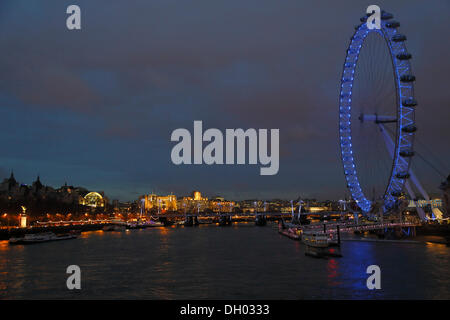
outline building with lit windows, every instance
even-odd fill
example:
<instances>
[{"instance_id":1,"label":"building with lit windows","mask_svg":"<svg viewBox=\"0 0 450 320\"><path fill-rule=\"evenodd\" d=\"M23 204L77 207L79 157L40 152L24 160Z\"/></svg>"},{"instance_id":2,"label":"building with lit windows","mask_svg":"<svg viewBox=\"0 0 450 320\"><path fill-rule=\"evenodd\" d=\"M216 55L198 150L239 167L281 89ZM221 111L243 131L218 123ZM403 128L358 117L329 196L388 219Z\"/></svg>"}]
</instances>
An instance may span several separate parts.
<instances>
[{"instance_id":1,"label":"building with lit windows","mask_svg":"<svg viewBox=\"0 0 450 320\"><path fill-rule=\"evenodd\" d=\"M177 205L178 203L178 209L183 211L184 212L203 212L208 209L209 209L209 203L208 198L204 197L202 197L202 195L200 191L193 191L189 197L182 197L178 198Z\"/></svg>"},{"instance_id":2,"label":"building with lit windows","mask_svg":"<svg viewBox=\"0 0 450 320\"><path fill-rule=\"evenodd\" d=\"M84 197L80 197L80 204L94 208L100 207L104 207L105 206L105 202L104 198L100 193L94 192L88 192Z\"/></svg>"},{"instance_id":3,"label":"building with lit windows","mask_svg":"<svg viewBox=\"0 0 450 320\"><path fill-rule=\"evenodd\" d=\"M193 191L192 193L192 197L194 201L206 201L209 199L207 198L203 198L201 192L199 191Z\"/></svg>"},{"instance_id":4,"label":"building with lit windows","mask_svg":"<svg viewBox=\"0 0 450 320\"><path fill-rule=\"evenodd\" d=\"M209 209L216 213L224 213L222 212L230 213L234 212L235 205L235 201L217 200L216 199L214 200L209 201Z\"/></svg>"},{"instance_id":5,"label":"building with lit windows","mask_svg":"<svg viewBox=\"0 0 450 320\"><path fill-rule=\"evenodd\" d=\"M176 211L177 209L177 200L175 195L159 196L155 194L144 195L144 208L147 212L147 210L156 209L160 210L161 212L168 211Z\"/></svg>"},{"instance_id":6,"label":"building with lit windows","mask_svg":"<svg viewBox=\"0 0 450 320\"><path fill-rule=\"evenodd\" d=\"M108 199L103 192L91 192L83 187L76 187L65 184L57 189L50 186L43 184L38 175L35 181L28 185L17 182L12 171L10 177L0 183L0 208L2 212L19 213L20 207L26 204L28 212L26 217L32 219L39 216L43 217L48 213L66 214L70 213L75 215L85 213L88 208L89 211L96 210L103 211L108 209Z\"/></svg>"}]
</instances>

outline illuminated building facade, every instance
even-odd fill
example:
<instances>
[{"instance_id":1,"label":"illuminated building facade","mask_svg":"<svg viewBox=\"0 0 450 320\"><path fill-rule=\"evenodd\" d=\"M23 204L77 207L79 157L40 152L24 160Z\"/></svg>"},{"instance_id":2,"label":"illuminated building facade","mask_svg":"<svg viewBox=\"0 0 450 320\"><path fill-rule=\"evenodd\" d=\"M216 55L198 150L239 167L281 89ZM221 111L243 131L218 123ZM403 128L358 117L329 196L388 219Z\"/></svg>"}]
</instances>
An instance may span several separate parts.
<instances>
[{"instance_id":1,"label":"illuminated building facade","mask_svg":"<svg viewBox=\"0 0 450 320\"><path fill-rule=\"evenodd\" d=\"M12 171L10 177L0 183L0 210L7 210L11 213L20 211L19 207L25 204L29 207L27 218L29 222L37 216L43 216L49 213L71 213L76 214L85 212L87 208L105 210L107 206L108 201L103 192L89 192L86 188L70 186L66 184L58 188L54 188L50 186L43 184L38 175L36 180L29 185L17 182L15 178Z\"/></svg>"},{"instance_id":2,"label":"illuminated building facade","mask_svg":"<svg viewBox=\"0 0 450 320\"><path fill-rule=\"evenodd\" d=\"M210 201L209 202L209 209L216 213L222 213L222 212L226 213L230 213L234 212L235 203L234 201L230 201L222 200L224 201L216 200L212 200Z\"/></svg>"},{"instance_id":3,"label":"illuminated building facade","mask_svg":"<svg viewBox=\"0 0 450 320\"><path fill-rule=\"evenodd\" d=\"M325 211L330 211L330 207L326 206L312 206L304 208L309 212L314 213Z\"/></svg>"},{"instance_id":4,"label":"illuminated building facade","mask_svg":"<svg viewBox=\"0 0 450 320\"><path fill-rule=\"evenodd\" d=\"M421 207L425 207L430 206L433 208L442 208L444 205L443 200L438 198L434 199L426 200L419 200L413 201L415 200L409 200L408 203L408 207L410 208Z\"/></svg>"},{"instance_id":5,"label":"illuminated building facade","mask_svg":"<svg viewBox=\"0 0 450 320\"><path fill-rule=\"evenodd\" d=\"M177 201L176 196L172 194L167 196L158 196L155 194L144 195L144 209L146 210L150 210L155 208L161 210L161 212L168 211L176 211L177 209Z\"/></svg>"},{"instance_id":6,"label":"illuminated building facade","mask_svg":"<svg viewBox=\"0 0 450 320\"><path fill-rule=\"evenodd\" d=\"M193 191L189 197L183 197L179 198L177 202L178 208L180 210L183 212L202 212L209 208L208 199L209 198L203 197L200 191Z\"/></svg>"},{"instance_id":7,"label":"illuminated building facade","mask_svg":"<svg viewBox=\"0 0 450 320\"><path fill-rule=\"evenodd\" d=\"M209 199L207 198L203 198L200 191L193 191L192 193L192 197L194 201L206 201Z\"/></svg>"},{"instance_id":8,"label":"illuminated building facade","mask_svg":"<svg viewBox=\"0 0 450 320\"><path fill-rule=\"evenodd\" d=\"M88 206L93 208L104 207L105 205L105 200L103 196L99 193L95 192L88 192L84 197L80 197L80 199L79 203L82 205Z\"/></svg>"}]
</instances>

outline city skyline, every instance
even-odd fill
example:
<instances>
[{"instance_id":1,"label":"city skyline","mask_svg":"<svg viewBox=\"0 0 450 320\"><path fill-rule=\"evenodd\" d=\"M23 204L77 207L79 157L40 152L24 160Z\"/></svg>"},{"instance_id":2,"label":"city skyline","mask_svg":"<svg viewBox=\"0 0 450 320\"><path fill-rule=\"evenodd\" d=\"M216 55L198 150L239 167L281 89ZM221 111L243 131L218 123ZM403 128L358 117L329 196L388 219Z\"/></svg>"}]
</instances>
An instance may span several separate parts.
<instances>
[{"instance_id":1,"label":"city skyline","mask_svg":"<svg viewBox=\"0 0 450 320\"><path fill-rule=\"evenodd\" d=\"M174 194L173 192L167 193L167 194L161 191L153 189L146 192L133 199L126 199L112 198L102 190L97 189L93 189L88 186L84 185L74 185L69 182L71 181L64 181L64 183L59 185L50 185L45 183L45 179L43 182L39 174L34 180L30 182L26 182L16 179L16 173L12 170L9 177L4 178L0 180L4 183L8 183L8 180L13 179L17 182L18 186L24 186L31 187L35 185L36 183L40 184L44 187L49 187L55 190L55 189L69 187L76 188L80 188L86 190L86 193L91 192L97 192L104 193L104 195L109 201L132 202L136 202L143 198L151 195L162 196L169 196L174 195L177 199L179 198L190 197L197 193L201 195L206 195L206 198L210 199L223 198L226 200L247 201L260 200L258 201L267 200L276 200L289 201L294 199L283 198L277 197L272 197L265 199L251 198L233 199L229 199L224 197L220 194L216 193L213 191L200 191L197 189L193 189L183 194ZM336 201L339 199L321 199L309 198L314 200L323 201ZM298 197L295 199L299 199L302 197Z\"/></svg>"},{"instance_id":2,"label":"city skyline","mask_svg":"<svg viewBox=\"0 0 450 320\"><path fill-rule=\"evenodd\" d=\"M312 200L321 202L332 201L340 201L343 199L351 200L351 197L333 198L326 198L304 197L300 195L294 198L270 196L266 198L258 198L254 197L246 198L228 198L211 190L201 190L193 188L187 192L180 194L176 194L173 192L166 193L162 191L154 189L148 190L133 199L123 199L111 197L101 189L93 189L85 185L75 185L70 183L70 181L64 181L64 183L59 185L49 185L42 181L40 174L32 181L27 183L16 178L16 172L11 171L10 176L2 179L0 181L6 182L12 177L17 181L18 185L22 185L30 187L37 183L45 187L49 187L55 189L68 187L79 188L86 190L86 193L91 192L97 193L98 192L102 193L105 198L109 202L119 201L123 203L128 202L138 202L142 199L152 195L159 197L163 197L174 196L178 199L189 197L193 197L195 193L199 193L202 196L206 196L207 199L213 200L217 198L223 198L227 201L236 201L240 202L245 201L266 201L276 200L285 201ZM443 193L440 191L436 193L430 193L431 199L438 199L442 200Z\"/></svg>"},{"instance_id":3,"label":"city skyline","mask_svg":"<svg viewBox=\"0 0 450 320\"><path fill-rule=\"evenodd\" d=\"M133 6L118 4L110 8L106 2L77 1L83 8L83 28L79 33L65 30L65 3L55 5L50 0L31 4L25 1L3 1L0 5L0 44L3 54L0 60L0 68L3 72L0 94L1 115L5 134L0 137L3 147L0 157L0 179L8 177L12 168L19 181L33 181L38 174L50 185L63 185L65 181L105 192L111 199L132 200L155 189L163 193L187 194L193 190L212 190L228 199L306 198L337 199L349 196L339 157L338 130L338 84L347 43L357 19L367 6L356 1L327 5L298 3L294 1L256 6L234 2L212 4L205 1L174 6L161 1L142 1ZM447 175L450 151L440 145L450 137L450 130L446 124L450 111L442 107L450 97L445 86L449 62L435 57L450 54L450 44L439 40L444 37L448 3L444 1L425 3L419 1L379 2L380 7L393 12L402 24L400 30L408 35L408 47L413 55L413 66L416 77L418 140L441 159L440 171ZM260 177L258 165L235 166L175 166L170 161L170 133L177 128L190 128L194 120L201 120L207 128L280 128L280 167L278 175ZM429 170L416 158L414 162L416 172L430 193L438 193L442 177ZM320 28L316 28L317 17L321 17ZM345 22L336 23L337 16Z\"/></svg>"}]
</instances>

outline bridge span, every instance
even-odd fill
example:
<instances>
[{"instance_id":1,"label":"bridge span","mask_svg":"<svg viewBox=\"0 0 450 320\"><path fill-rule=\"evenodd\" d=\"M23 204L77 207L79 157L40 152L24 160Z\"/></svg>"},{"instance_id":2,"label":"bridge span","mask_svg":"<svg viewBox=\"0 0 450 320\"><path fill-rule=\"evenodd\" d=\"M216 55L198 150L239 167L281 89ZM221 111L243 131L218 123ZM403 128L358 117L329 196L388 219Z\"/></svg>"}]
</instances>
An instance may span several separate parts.
<instances>
[{"instance_id":1,"label":"bridge span","mask_svg":"<svg viewBox=\"0 0 450 320\"><path fill-rule=\"evenodd\" d=\"M338 225L340 232L352 232L356 231L361 232L376 230L380 230L398 228L413 228L417 227L421 225L420 223L410 222L402 222L398 222L372 223L367 223L359 224L351 222L349 223L337 223L315 224L302 226L298 226L303 230L322 230L332 233L337 232Z\"/></svg>"}]
</instances>

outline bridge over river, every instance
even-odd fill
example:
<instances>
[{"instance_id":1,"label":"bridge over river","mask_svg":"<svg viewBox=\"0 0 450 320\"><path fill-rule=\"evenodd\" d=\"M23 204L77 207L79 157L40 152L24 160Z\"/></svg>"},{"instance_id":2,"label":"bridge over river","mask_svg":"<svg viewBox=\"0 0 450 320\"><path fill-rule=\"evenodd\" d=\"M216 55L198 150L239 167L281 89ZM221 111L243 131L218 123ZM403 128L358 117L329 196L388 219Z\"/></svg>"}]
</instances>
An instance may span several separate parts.
<instances>
[{"instance_id":1,"label":"bridge over river","mask_svg":"<svg viewBox=\"0 0 450 320\"><path fill-rule=\"evenodd\" d=\"M318 230L332 233L337 232L338 228L340 232L361 232L378 230L395 229L401 229L406 228L410 230L416 230L414 229L422 224L418 222L399 222L389 222L367 223L361 223L361 224L353 222L343 222L335 223L315 224L300 226L301 230L307 231Z\"/></svg>"}]
</instances>

